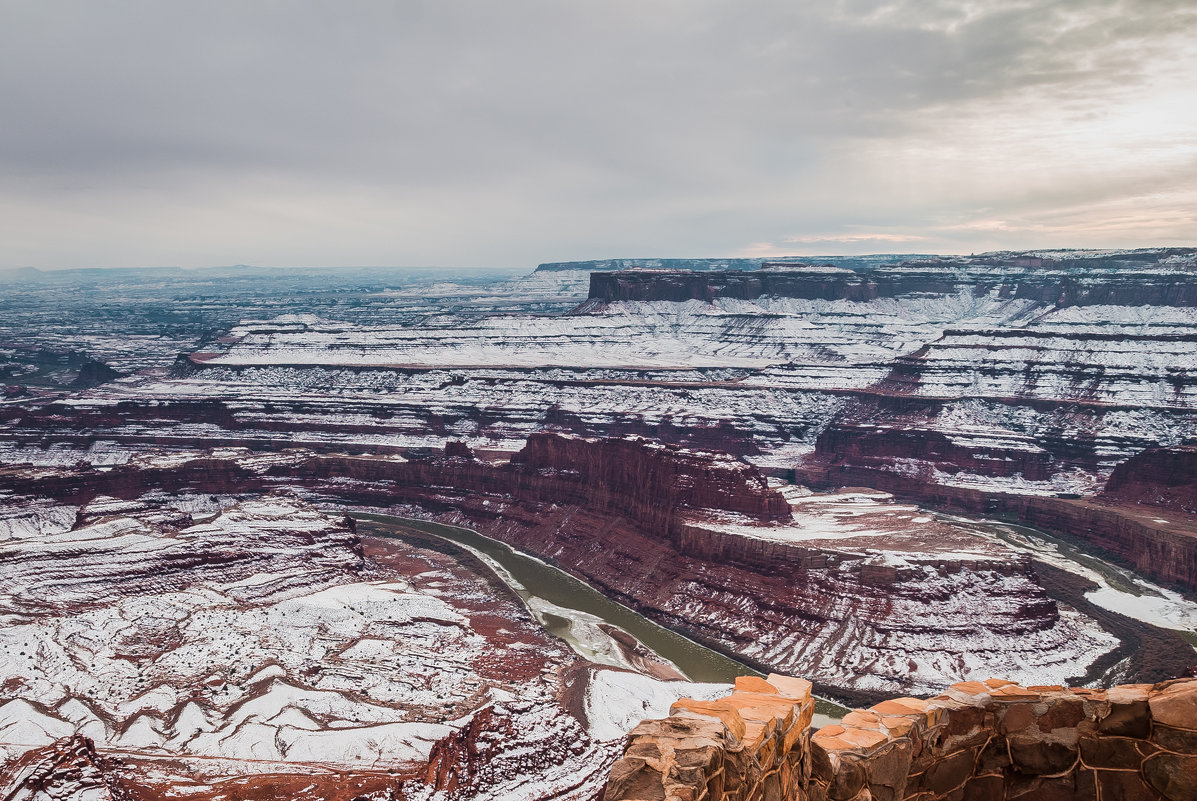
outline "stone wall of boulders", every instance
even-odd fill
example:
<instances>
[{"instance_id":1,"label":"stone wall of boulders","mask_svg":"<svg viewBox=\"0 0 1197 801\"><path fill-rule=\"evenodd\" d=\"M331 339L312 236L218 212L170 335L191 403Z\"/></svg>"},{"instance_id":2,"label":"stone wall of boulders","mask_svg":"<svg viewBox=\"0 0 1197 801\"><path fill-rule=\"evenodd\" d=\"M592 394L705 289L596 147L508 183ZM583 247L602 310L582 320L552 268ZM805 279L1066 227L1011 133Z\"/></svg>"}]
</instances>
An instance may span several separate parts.
<instances>
[{"instance_id":1,"label":"stone wall of boulders","mask_svg":"<svg viewBox=\"0 0 1197 801\"><path fill-rule=\"evenodd\" d=\"M730 801L775 801L779 799L807 799L806 790L812 775L811 723L813 712L810 682L805 680L771 674L766 681L756 677L739 677L732 695L711 702L683 698L673 705L668 719L643 721L629 735L624 756L612 766L603 801L691 801L723 799Z\"/></svg>"},{"instance_id":2,"label":"stone wall of boulders","mask_svg":"<svg viewBox=\"0 0 1197 801\"><path fill-rule=\"evenodd\" d=\"M768 679L740 679L730 696L713 702L679 700L666 720L642 722L629 736L625 755L612 767L604 801L920 801L1197 801L1197 679L1181 679L1154 685L1124 685L1105 690L1072 689L1056 686L1025 687L999 680L960 683L932 699L899 698L849 713L842 722L811 733L809 683L772 674Z\"/></svg>"}]
</instances>

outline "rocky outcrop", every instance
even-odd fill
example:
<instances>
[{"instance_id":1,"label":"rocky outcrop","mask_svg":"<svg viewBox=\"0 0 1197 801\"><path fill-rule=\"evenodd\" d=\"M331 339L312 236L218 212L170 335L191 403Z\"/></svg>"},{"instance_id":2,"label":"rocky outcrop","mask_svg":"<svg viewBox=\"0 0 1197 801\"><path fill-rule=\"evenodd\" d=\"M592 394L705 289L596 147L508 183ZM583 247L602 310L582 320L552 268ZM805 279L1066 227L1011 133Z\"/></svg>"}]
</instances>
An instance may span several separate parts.
<instances>
[{"instance_id":1,"label":"rocky outcrop","mask_svg":"<svg viewBox=\"0 0 1197 801\"><path fill-rule=\"evenodd\" d=\"M1118 504L1152 506L1190 515L1197 515L1197 443L1169 448L1155 448L1149 449L1117 465L1101 494L1101 498Z\"/></svg>"},{"instance_id":2,"label":"rocky outcrop","mask_svg":"<svg viewBox=\"0 0 1197 801\"><path fill-rule=\"evenodd\" d=\"M621 301L667 301L678 302L692 300L710 302L718 298L751 300L766 296L830 300L868 301L877 298L877 287L852 271L834 267L812 268L799 265L804 269L779 269L752 271L699 272L647 270L629 270L609 273L595 272L591 274L589 300L605 303Z\"/></svg>"},{"instance_id":3,"label":"rocky outcrop","mask_svg":"<svg viewBox=\"0 0 1197 801\"><path fill-rule=\"evenodd\" d=\"M465 727L454 731L433 745L423 779L425 784L438 791L447 792L456 792L475 783L478 772L491 758L490 752L499 740L511 738L515 732L509 719L496 715L492 706L487 706L475 713Z\"/></svg>"},{"instance_id":4,"label":"rocky outcrop","mask_svg":"<svg viewBox=\"0 0 1197 801\"><path fill-rule=\"evenodd\" d=\"M91 360L86 362L80 367L78 375L72 384L73 387L86 388L97 386L114 380L124 375L103 362L98 360Z\"/></svg>"},{"instance_id":5,"label":"rocky outcrop","mask_svg":"<svg viewBox=\"0 0 1197 801\"><path fill-rule=\"evenodd\" d=\"M874 487L932 507L1018 523L1085 544L1144 575L1191 592L1197 591L1197 523L1190 514L1163 513L1122 501L1116 492L1093 499L1020 494L969 487L946 485L919 475L904 475L876 463L860 465L851 462L826 464L811 459L788 473L794 480L822 489L850 486ZM1130 497L1155 497L1161 485L1151 482L1152 490L1139 485ZM1189 477L1181 472L1178 477L1182 490Z\"/></svg>"},{"instance_id":6,"label":"rocky outcrop","mask_svg":"<svg viewBox=\"0 0 1197 801\"><path fill-rule=\"evenodd\" d=\"M678 700L667 719L644 721L630 733L623 757L611 768L603 801L679 801L683 799L746 799L792 799L806 801L812 770L809 728L813 713L810 682L771 673L767 680L754 677L740 677L731 695L715 701Z\"/></svg>"},{"instance_id":7,"label":"rocky outcrop","mask_svg":"<svg viewBox=\"0 0 1197 801\"><path fill-rule=\"evenodd\" d=\"M634 518L651 533L674 536L676 513L688 509L714 509L746 515L761 522L789 520L791 516L786 500L768 487L758 470L721 454L693 452L676 446L658 444L635 438L607 438L592 440L544 433L531 435L524 449L511 458L512 467L550 472L559 482L577 483L575 492L562 493L557 489L533 494L530 499L543 503L558 503L566 499L593 510L616 512Z\"/></svg>"},{"instance_id":8,"label":"rocky outcrop","mask_svg":"<svg viewBox=\"0 0 1197 801\"><path fill-rule=\"evenodd\" d=\"M1068 689L1058 686L1023 687L1003 680L960 683L933 699L901 698L881 702L811 734L802 719L809 721L809 697L801 680L771 675L768 680L738 680L735 693L715 703L679 701L665 720L646 721L631 732L623 758L612 767L604 801L653 801L792 799L799 801L920 801L1032 799L1187 801L1197 796L1197 680L1187 679L1152 685L1124 685L1105 690Z\"/></svg>"},{"instance_id":9,"label":"rocky outcrop","mask_svg":"<svg viewBox=\"0 0 1197 801\"><path fill-rule=\"evenodd\" d=\"M471 448L463 442L456 440L452 440L446 443L444 450L444 454L446 458L459 458L471 460L476 458L475 454Z\"/></svg>"},{"instance_id":10,"label":"rocky outcrop","mask_svg":"<svg viewBox=\"0 0 1197 801\"><path fill-rule=\"evenodd\" d=\"M97 753L94 743L90 738L76 734L44 747L30 751L11 764L0 767L0 791L6 801L42 801L49 799L68 801L130 801L138 796L128 790L115 768L119 761L103 757Z\"/></svg>"},{"instance_id":11,"label":"rocky outcrop","mask_svg":"<svg viewBox=\"0 0 1197 801\"><path fill-rule=\"evenodd\" d=\"M422 779L424 785L447 799L486 798L522 798L531 801L589 797L601 784L613 758L608 744L598 745L591 741L577 720L551 705L515 701L488 705L477 711L466 724L433 745Z\"/></svg>"}]
</instances>

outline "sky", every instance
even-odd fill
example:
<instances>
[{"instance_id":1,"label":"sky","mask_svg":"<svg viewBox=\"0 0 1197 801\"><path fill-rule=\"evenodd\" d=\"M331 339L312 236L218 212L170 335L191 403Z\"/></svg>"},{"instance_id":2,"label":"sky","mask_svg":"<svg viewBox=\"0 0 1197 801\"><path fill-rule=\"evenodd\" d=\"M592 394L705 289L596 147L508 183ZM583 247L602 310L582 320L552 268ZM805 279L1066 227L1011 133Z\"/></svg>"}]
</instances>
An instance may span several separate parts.
<instances>
[{"instance_id":1,"label":"sky","mask_svg":"<svg viewBox=\"0 0 1197 801\"><path fill-rule=\"evenodd\" d=\"M1197 5L1191 0L895 0L728 0L203 0L0 0L0 268L258 265L533 266L539 262L618 257L776 256L794 254L965 253L999 249L1197 245Z\"/></svg>"}]
</instances>

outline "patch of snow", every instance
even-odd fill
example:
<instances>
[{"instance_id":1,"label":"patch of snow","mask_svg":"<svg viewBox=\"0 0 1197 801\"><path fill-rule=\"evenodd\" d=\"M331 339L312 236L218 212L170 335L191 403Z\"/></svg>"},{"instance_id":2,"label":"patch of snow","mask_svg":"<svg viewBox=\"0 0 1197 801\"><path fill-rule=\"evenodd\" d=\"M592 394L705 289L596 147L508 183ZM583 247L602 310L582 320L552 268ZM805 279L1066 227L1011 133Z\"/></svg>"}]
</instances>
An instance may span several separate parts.
<instances>
[{"instance_id":1,"label":"patch of snow","mask_svg":"<svg viewBox=\"0 0 1197 801\"><path fill-rule=\"evenodd\" d=\"M640 674L619 670L592 670L585 698L585 710L591 736L598 741L619 740L643 720L668 717L671 704L683 697L707 700L723 697L732 691L732 685L728 684L664 681Z\"/></svg>"}]
</instances>

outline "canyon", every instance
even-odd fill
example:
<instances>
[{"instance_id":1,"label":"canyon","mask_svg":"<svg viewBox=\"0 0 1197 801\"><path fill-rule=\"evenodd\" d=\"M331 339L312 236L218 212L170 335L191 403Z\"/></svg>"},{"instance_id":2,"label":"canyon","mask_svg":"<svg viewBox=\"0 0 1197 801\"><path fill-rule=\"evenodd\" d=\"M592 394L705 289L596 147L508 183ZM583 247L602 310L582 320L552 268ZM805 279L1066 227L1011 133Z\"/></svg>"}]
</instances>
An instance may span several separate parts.
<instances>
[{"instance_id":1,"label":"canyon","mask_svg":"<svg viewBox=\"0 0 1197 801\"><path fill-rule=\"evenodd\" d=\"M999 677L1042 694L1041 686L1154 685L1197 671L1197 250L1056 251L941 257L566 263L503 279L387 281L371 272L329 291L245 285L191 278L150 291L116 276L107 320L81 322L79 335L49 325L45 299L62 296L55 282L39 281L7 298L0 422L0 543L10 647L0 730L8 787L31 787L69 766L112 797L147 797L169 786L203 797L296 793L312 764L319 797L596 797L638 719L662 716L686 693L715 704L731 687L696 684L616 631L612 665L569 650L481 555L409 529L399 540L359 534L351 515L378 514L464 526L564 570L646 617L765 674L804 676L823 695L865 706ZM799 753L785 787L845 801L868 789L843 790L798 711L778 736ZM727 751L743 738L734 727L701 735ZM103 635L82 640L75 617Z\"/></svg>"},{"instance_id":2,"label":"canyon","mask_svg":"<svg viewBox=\"0 0 1197 801\"><path fill-rule=\"evenodd\" d=\"M622 690L641 713L706 686L660 679L582 660L544 630L483 564L423 546L357 536L352 519L327 515L289 494L268 493L243 502L150 491L133 500L101 495L75 496L76 506L9 504L2 511L0 664L0 781L8 797L87 797L87 786L116 798L156 798L181 792L197 798L301 796L307 798L394 797L408 781L422 786L428 763L466 732L503 731L503 739L489 745L486 761L493 772L482 795L503 799L514 787L534 786L541 797L595 794L616 751L627 709L611 697Z\"/></svg>"}]
</instances>

